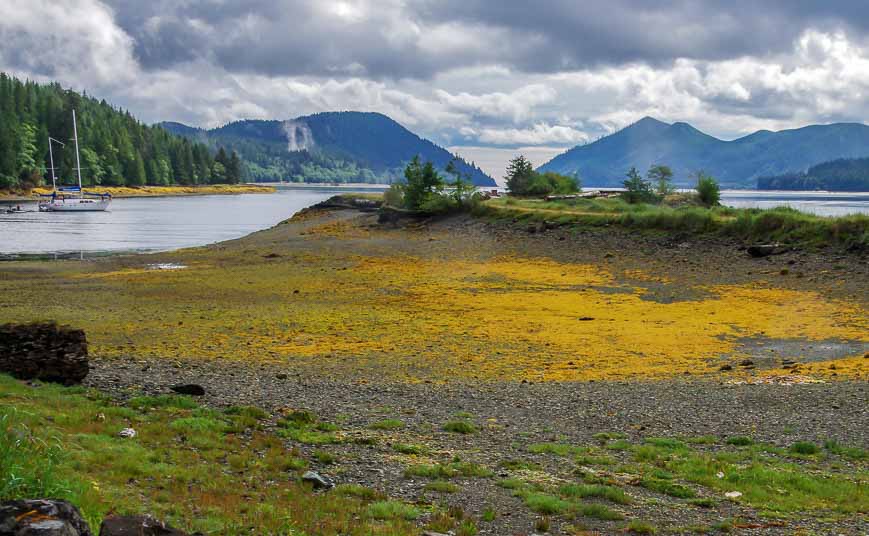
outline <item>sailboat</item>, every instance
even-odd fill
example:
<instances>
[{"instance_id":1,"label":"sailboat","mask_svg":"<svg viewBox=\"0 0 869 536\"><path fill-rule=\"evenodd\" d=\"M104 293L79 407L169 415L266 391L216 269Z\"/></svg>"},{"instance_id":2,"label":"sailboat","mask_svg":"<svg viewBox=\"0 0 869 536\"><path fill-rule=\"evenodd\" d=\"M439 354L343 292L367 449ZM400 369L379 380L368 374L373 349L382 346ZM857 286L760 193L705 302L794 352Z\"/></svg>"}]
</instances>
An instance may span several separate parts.
<instances>
[{"instance_id":1,"label":"sailboat","mask_svg":"<svg viewBox=\"0 0 869 536\"><path fill-rule=\"evenodd\" d=\"M39 203L38 210L44 212L59 212L106 211L111 204L112 196L108 193L99 193L85 192L82 188L81 166L80 161L75 110L73 110L73 125L76 156L76 169L78 181L78 186L57 188L52 149L51 145L52 141L65 145L49 136L49 149L53 189L52 193L40 196L48 199Z\"/></svg>"}]
</instances>

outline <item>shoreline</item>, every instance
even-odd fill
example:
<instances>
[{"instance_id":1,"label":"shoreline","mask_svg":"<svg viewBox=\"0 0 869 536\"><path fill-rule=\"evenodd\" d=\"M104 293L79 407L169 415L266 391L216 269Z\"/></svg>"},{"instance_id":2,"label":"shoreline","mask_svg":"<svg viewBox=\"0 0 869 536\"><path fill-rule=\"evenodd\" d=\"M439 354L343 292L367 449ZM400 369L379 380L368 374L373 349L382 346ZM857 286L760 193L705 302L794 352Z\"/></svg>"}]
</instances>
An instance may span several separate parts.
<instances>
[{"instance_id":1,"label":"shoreline","mask_svg":"<svg viewBox=\"0 0 869 536\"><path fill-rule=\"evenodd\" d=\"M246 184L238 185L164 186L120 187L93 187L92 190L110 193L115 198L156 197L172 197L210 195L230 195L249 194L272 193L277 189L270 185ZM19 192L0 191L0 203L32 202L37 200L37 195L52 193L50 188L41 187L32 189L29 195Z\"/></svg>"}]
</instances>

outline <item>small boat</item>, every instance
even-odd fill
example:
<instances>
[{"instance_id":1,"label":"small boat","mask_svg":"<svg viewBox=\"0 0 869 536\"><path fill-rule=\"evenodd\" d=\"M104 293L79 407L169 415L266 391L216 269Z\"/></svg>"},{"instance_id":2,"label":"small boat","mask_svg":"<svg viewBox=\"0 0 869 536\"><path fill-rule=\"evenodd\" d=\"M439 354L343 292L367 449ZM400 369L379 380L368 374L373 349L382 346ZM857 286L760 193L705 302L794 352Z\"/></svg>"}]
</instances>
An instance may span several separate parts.
<instances>
[{"instance_id":1,"label":"small boat","mask_svg":"<svg viewBox=\"0 0 869 536\"><path fill-rule=\"evenodd\" d=\"M76 167L78 182L78 187L57 188L51 143L53 141L65 145L49 136L49 148L53 188L52 193L39 196L46 199L37 205L40 212L81 212L106 211L111 204L112 196L108 193L85 192L82 188L82 183L75 110L73 110L73 124L76 155ZM66 192L74 195L67 196Z\"/></svg>"}]
</instances>

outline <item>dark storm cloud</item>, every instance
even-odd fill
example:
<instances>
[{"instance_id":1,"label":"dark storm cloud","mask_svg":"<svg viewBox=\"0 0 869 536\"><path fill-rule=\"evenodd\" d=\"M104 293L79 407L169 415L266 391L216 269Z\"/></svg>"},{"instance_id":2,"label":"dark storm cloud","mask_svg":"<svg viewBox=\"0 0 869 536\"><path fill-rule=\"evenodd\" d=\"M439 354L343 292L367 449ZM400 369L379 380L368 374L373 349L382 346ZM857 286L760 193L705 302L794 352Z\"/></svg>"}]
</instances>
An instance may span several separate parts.
<instances>
[{"instance_id":1,"label":"dark storm cloud","mask_svg":"<svg viewBox=\"0 0 869 536\"><path fill-rule=\"evenodd\" d=\"M487 0L420 0L403 3L386 0L363 2L359 16L343 17L314 0L267 1L263 0L198 0L142 2L137 0L115 0L111 2L119 25L134 38L136 56L146 68L165 67L203 57L229 70L276 75L358 75L379 78L427 78L446 68L485 64L499 64L527 72L553 72L632 62L659 64L681 57L704 60L717 60L741 56L761 56L790 51L794 40L807 28L843 28L857 34L869 28L869 2L795 0L765 1L610 0L606 2ZM465 45L460 52L445 42L426 43L436 28L448 28Z\"/></svg>"}]
</instances>

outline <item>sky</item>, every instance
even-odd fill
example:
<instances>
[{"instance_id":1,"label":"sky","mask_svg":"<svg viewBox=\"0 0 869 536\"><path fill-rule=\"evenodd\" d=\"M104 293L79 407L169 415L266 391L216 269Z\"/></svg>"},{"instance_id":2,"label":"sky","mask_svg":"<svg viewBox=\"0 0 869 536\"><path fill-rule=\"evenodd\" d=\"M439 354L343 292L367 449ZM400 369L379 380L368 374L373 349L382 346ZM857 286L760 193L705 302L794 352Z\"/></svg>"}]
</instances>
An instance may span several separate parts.
<instances>
[{"instance_id":1,"label":"sky","mask_svg":"<svg viewBox=\"0 0 869 536\"><path fill-rule=\"evenodd\" d=\"M667 122L685 121L710 134L728 140L761 129L775 130L838 121L866 122L869 112L869 2L830 0L605 0L521 0L0 0L0 70L22 77L60 83L125 108L147 123L169 120L210 128L238 119L288 119L326 110L358 110L383 112L415 132L474 161L499 178L508 159L521 151L538 165L567 148L595 140L648 115Z\"/></svg>"}]
</instances>

